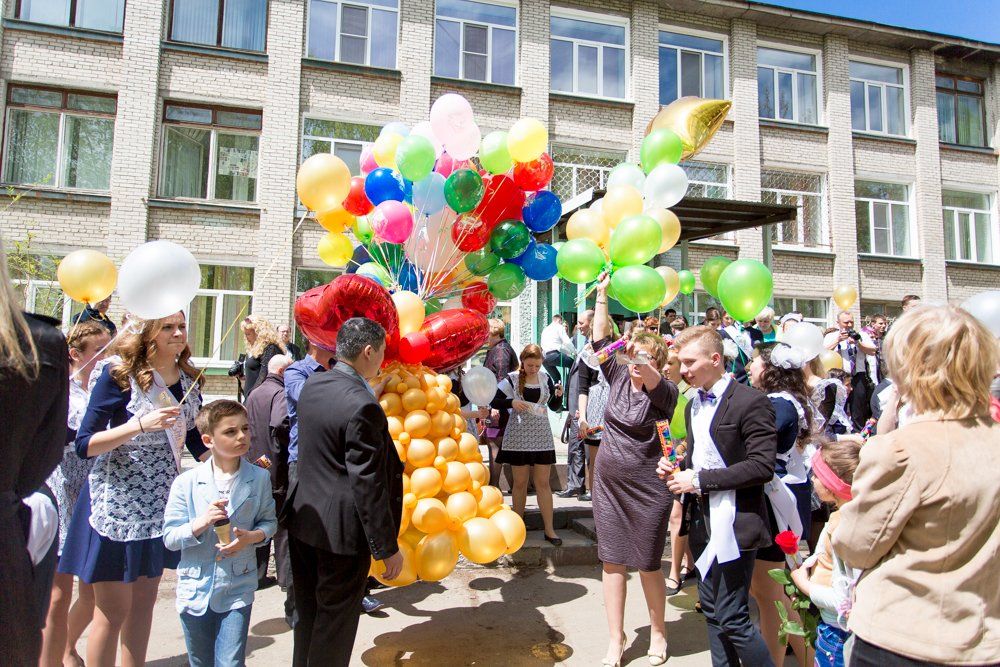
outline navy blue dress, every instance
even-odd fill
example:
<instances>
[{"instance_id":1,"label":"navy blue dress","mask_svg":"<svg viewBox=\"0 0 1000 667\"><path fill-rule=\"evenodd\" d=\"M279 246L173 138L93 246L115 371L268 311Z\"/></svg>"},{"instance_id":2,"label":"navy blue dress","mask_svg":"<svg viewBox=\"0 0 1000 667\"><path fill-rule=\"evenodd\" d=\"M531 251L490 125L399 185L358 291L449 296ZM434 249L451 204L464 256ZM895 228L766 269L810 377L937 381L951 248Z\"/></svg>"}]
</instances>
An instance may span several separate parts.
<instances>
[{"instance_id":1,"label":"navy blue dress","mask_svg":"<svg viewBox=\"0 0 1000 667\"><path fill-rule=\"evenodd\" d=\"M89 478L81 490L68 531L59 564L59 572L75 575L87 583L106 582L119 582L130 583L141 577L155 578L161 576L163 569L176 569L181 553L167 550L161 537L127 541L114 540L97 532L91 524L91 498ZM91 437L97 433L122 425L134 416L127 408L131 399L131 391L121 389L110 375L111 365L105 367L91 394L87 410L79 427L75 443L77 454L82 458L88 458L87 451ZM196 428L187 430L185 444L196 460L207 451ZM167 388L179 402L183 396L181 381Z\"/></svg>"}]
</instances>

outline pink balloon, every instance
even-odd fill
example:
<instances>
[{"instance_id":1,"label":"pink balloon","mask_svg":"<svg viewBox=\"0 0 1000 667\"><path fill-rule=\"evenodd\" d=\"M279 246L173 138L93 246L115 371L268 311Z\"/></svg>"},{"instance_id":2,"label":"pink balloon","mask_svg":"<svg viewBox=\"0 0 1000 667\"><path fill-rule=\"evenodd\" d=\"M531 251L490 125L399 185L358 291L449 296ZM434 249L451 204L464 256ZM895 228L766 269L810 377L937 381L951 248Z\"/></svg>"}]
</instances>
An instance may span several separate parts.
<instances>
[{"instance_id":1,"label":"pink balloon","mask_svg":"<svg viewBox=\"0 0 1000 667\"><path fill-rule=\"evenodd\" d=\"M435 171L446 178L457 168L457 162L447 152L443 152L437 160L435 167Z\"/></svg>"},{"instance_id":2,"label":"pink balloon","mask_svg":"<svg viewBox=\"0 0 1000 667\"><path fill-rule=\"evenodd\" d=\"M462 129L444 140L443 144L446 150L457 160L468 160L477 154L482 141L482 136L479 128L474 122L470 126Z\"/></svg>"},{"instance_id":3,"label":"pink balloon","mask_svg":"<svg viewBox=\"0 0 1000 667\"><path fill-rule=\"evenodd\" d=\"M413 217L410 208L404 203L392 200L388 200L379 204L373 212L371 226L376 237L387 242L400 244L406 241L413 228Z\"/></svg>"},{"instance_id":4,"label":"pink balloon","mask_svg":"<svg viewBox=\"0 0 1000 667\"><path fill-rule=\"evenodd\" d=\"M429 116L431 128L436 136L446 144L448 139L458 134L463 134L467 132L469 127L474 125L472 105L462 96L451 92L437 99L432 105Z\"/></svg>"},{"instance_id":5,"label":"pink balloon","mask_svg":"<svg viewBox=\"0 0 1000 667\"><path fill-rule=\"evenodd\" d=\"M360 161L360 169L362 175L366 175L379 167L379 166L375 160L373 152L373 146L365 146L362 151Z\"/></svg>"},{"instance_id":6,"label":"pink balloon","mask_svg":"<svg viewBox=\"0 0 1000 667\"><path fill-rule=\"evenodd\" d=\"M464 254L457 249L451 237L451 228L454 218L454 213L445 209L419 221L414 225L414 229L405 243L404 251L411 263L422 271L428 271L434 273L445 271L452 267Z\"/></svg>"}]
</instances>

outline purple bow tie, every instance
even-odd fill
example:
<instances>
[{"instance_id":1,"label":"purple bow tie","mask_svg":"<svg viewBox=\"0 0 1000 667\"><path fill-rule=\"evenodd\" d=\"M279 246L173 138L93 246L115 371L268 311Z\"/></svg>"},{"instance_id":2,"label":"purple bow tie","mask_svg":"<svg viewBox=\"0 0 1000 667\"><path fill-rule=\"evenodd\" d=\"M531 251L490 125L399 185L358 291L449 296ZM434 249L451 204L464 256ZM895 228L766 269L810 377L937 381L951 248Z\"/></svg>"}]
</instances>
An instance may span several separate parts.
<instances>
[{"instance_id":1,"label":"purple bow tie","mask_svg":"<svg viewBox=\"0 0 1000 667\"><path fill-rule=\"evenodd\" d=\"M698 394L699 398L702 403L715 403L717 399L716 395L710 391L699 389Z\"/></svg>"}]
</instances>

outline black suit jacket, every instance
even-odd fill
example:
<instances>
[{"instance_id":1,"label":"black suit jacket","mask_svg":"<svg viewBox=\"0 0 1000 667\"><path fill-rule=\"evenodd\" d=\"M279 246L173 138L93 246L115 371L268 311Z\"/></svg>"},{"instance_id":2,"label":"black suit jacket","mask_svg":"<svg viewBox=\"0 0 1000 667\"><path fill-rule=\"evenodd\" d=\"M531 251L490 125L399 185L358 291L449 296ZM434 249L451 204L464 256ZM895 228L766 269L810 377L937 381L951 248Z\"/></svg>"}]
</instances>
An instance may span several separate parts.
<instances>
[{"instance_id":1,"label":"black suit jacket","mask_svg":"<svg viewBox=\"0 0 1000 667\"><path fill-rule=\"evenodd\" d=\"M297 404L298 426L298 475L285 504L284 520L290 534L304 543L336 554L373 556L377 560L388 558L398 550L397 539L402 509L402 479L403 467L390 437L384 412L367 387L366 383L348 367L338 363L330 372L313 374L305 384Z\"/></svg>"},{"instance_id":2,"label":"black suit jacket","mask_svg":"<svg viewBox=\"0 0 1000 667\"><path fill-rule=\"evenodd\" d=\"M773 478L777 449L777 440L774 409L765 394L731 380L718 405L710 429L713 440L727 467L722 469L700 471L699 482L703 493L726 490L735 490L737 511L734 528L739 548L745 550L767 547L772 543L763 486ZM684 462L687 469L692 468L692 453L698 445L692 425L693 400L686 407L688 430L688 447ZM692 526L692 540L698 539ZM707 501L701 505L707 509Z\"/></svg>"}]
</instances>

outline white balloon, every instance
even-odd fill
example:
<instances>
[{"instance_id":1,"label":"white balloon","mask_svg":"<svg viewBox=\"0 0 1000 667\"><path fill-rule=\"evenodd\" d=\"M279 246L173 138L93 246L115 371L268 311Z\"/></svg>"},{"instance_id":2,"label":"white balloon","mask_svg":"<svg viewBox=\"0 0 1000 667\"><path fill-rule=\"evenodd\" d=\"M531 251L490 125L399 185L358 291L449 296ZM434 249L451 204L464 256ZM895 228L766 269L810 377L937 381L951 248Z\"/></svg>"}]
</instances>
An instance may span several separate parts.
<instances>
[{"instance_id":1,"label":"white balloon","mask_svg":"<svg viewBox=\"0 0 1000 667\"><path fill-rule=\"evenodd\" d=\"M118 293L123 306L131 314L142 319L157 319L169 316L186 308L193 299L201 283L201 272L196 259L187 249L171 241L159 240L140 245L127 256L119 271Z\"/></svg>"},{"instance_id":2,"label":"white balloon","mask_svg":"<svg viewBox=\"0 0 1000 667\"><path fill-rule=\"evenodd\" d=\"M481 366L476 366L471 368L463 375L461 385L463 392L473 405L488 406L495 396L497 388L497 381L495 375L487 369Z\"/></svg>"},{"instance_id":3,"label":"white balloon","mask_svg":"<svg viewBox=\"0 0 1000 667\"><path fill-rule=\"evenodd\" d=\"M978 293L962 303L961 307L975 317L997 337L1000 338L1000 289Z\"/></svg>"},{"instance_id":4,"label":"white balloon","mask_svg":"<svg viewBox=\"0 0 1000 667\"><path fill-rule=\"evenodd\" d=\"M646 209L658 207L670 208L682 200L686 193L688 186L688 179L683 169L675 164L663 163L654 168L646 178L642 192L644 196Z\"/></svg>"},{"instance_id":5,"label":"white balloon","mask_svg":"<svg viewBox=\"0 0 1000 667\"><path fill-rule=\"evenodd\" d=\"M594 211L598 215L603 217L603 208L604 198L602 197L593 201L589 206L589 210Z\"/></svg>"},{"instance_id":6,"label":"white balloon","mask_svg":"<svg viewBox=\"0 0 1000 667\"><path fill-rule=\"evenodd\" d=\"M419 219L404 246L405 252L411 263L422 271L435 273L447 270L454 266L465 254L458 250L452 239L451 228L456 216L450 209L445 208L435 214Z\"/></svg>"},{"instance_id":7,"label":"white balloon","mask_svg":"<svg viewBox=\"0 0 1000 667\"><path fill-rule=\"evenodd\" d=\"M627 163L621 163L612 170L608 177L606 188L609 189L618 185L629 185L642 192L646 176L640 167L636 165Z\"/></svg>"},{"instance_id":8,"label":"white balloon","mask_svg":"<svg viewBox=\"0 0 1000 667\"><path fill-rule=\"evenodd\" d=\"M824 336L822 331L814 324L807 322L799 322L794 324L783 334L781 342L804 352L806 362L816 357L824 350Z\"/></svg>"}]
</instances>

